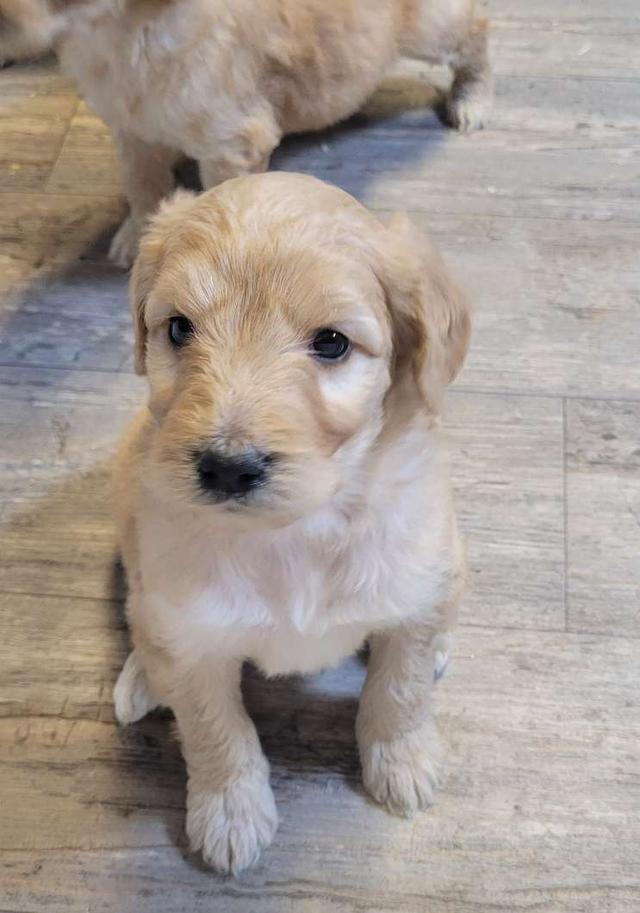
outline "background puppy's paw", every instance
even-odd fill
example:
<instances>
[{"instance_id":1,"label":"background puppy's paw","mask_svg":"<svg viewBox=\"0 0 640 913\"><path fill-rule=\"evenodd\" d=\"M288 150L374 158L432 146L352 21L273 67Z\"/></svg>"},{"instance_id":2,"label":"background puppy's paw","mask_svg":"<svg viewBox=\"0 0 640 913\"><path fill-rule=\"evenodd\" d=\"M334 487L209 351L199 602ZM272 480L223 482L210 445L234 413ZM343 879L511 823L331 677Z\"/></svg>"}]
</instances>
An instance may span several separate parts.
<instances>
[{"instance_id":1,"label":"background puppy's paw","mask_svg":"<svg viewBox=\"0 0 640 913\"><path fill-rule=\"evenodd\" d=\"M271 843L278 825L278 820L274 797L265 771L258 771L251 775L245 775L219 791L196 788L190 780L188 791L186 831L193 851L201 851L204 861L219 873L235 875L257 861L263 849Z\"/></svg>"},{"instance_id":2,"label":"background puppy's paw","mask_svg":"<svg viewBox=\"0 0 640 913\"><path fill-rule=\"evenodd\" d=\"M492 104L492 94L485 86L476 84L464 86L453 90L445 105L445 118L448 125L462 133L467 133L484 127L487 123Z\"/></svg>"},{"instance_id":3,"label":"background puppy's paw","mask_svg":"<svg viewBox=\"0 0 640 913\"><path fill-rule=\"evenodd\" d=\"M448 632L437 635L433 643L434 651L434 682L436 683L442 678L446 671L449 664L450 654L452 647L452 635Z\"/></svg>"},{"instance_id":4,"label":"background puppy's paw","mask_svg":"<svg viewBox=\"0 0 640 913\"><path fill-rule=\"evenodd\" d=\"M136 651L134 649L129 655L115 685L113 695L115 716L120 725L125 725L136 722L156 707L157 703L150 692L146 676L139 662Z\"/></svg>"},{"instance_id":5,"label":"background puppy's paw","mask_svg":"<svg viewBox=\"0 0 640 913\"><path fill-rule=\"evenodd\" d=\"M108 256L110 261L116 265L128 270L132 265L137 255L139 242L141 234L141 226L138 220L129 215L120 226L113 238L110 246Z\"/></svg>"},{"instance_id":6,"label":"background puppy's paw","mask_svg":"<svg viewBox=\"0 0 640 913\"><path fill-rule=\"evenodd\" d=\"M364 786L374 799L394 814L404 817L410 817L432 804L434 792L443 775L443 754L435 728L430 723L417 730L401 735L391 741L376 741L366 744L361 743L360 750Z\"/></svg>"}]
</instances>

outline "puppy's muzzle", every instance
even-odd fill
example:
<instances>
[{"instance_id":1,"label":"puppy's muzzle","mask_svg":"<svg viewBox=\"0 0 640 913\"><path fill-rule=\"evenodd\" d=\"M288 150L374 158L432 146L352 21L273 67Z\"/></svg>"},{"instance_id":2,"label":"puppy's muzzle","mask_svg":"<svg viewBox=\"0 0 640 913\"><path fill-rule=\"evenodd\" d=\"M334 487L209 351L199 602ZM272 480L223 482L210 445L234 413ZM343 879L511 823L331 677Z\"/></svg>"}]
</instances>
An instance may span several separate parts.
<instances>
[{"instance_id":1,"label":"puppy's muzzle","mask_svg":"<svg viewBox=\"0 0 640 913\"><path fill-rule=\"evenodd\" d=\"M196 455L196 466L200 486L203 491L213 496L218 501L234 498L239 499L264 486L268 481L272 457L260 451L252 450L239 455L232 456L226 455L215 449L208 449Z\"/></svg>"}]
</instances>

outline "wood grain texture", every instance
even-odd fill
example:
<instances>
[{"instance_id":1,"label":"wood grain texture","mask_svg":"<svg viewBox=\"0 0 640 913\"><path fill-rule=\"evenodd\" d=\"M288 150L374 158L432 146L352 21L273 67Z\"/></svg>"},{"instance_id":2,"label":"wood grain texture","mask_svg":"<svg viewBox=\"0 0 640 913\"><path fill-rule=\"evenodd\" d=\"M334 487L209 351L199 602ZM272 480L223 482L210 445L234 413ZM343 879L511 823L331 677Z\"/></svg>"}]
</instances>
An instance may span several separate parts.
<instances>
[{"instance_id":1,"label":"wood grain texture","mask_svg":"<svg viewBox=\"0 0 640 913\"><path fill-rule=\"evenodd\" d=\"M621 131L610 136L582 135L582 128L577 124L570 133L551 136L541 130L521 133L517 139L518 155L513 154L513 137L508 131L490 130L476 138L446 134L439 128L389 131L368 132L368 121L347 126L327 136L324 143L317 144L309 138L286 141L274 157L275 167L311 173L338 184L376 209L407 208L427 212L540 219L597 220L616 219L638 223L636 150ZM531 116L539 120L533 106Z\"/></svg>"},{"instance_id":2,"label":"wood grain texture","mask_svg":"<svg viewBox=\"0 0 640 913\"><path fill-rule=\"evenodd\" d=\"M574 630L607 632L640 636L640 404L632 403L581 401L567 402L568 587L569 626Z\"/></svg>"},{"instance_id":3,"label":"wood grain texture","mask_svg":"<svg viewBox=\"0 0 640 913\"><path fill-rule=\"evenodd\" d=\"M68 81L51 73L51 67L39 64L29 67L13 67L3 71L0 96L0 191L42 190L60 151L71 118L78 104L76 94Z\"/></svg>"},{"instance_id":4,"label":"wood grain texture","mask_svg":"<svg viewBox=\"0 0 640 913\"><path fill-rule=\"evenodd\" d=\"M119 198L25 193L1 193L0 201L0 313L4 316L0 330L4 344L8 338L7 321L11 319L5 316L20 301L20 308L28 308L38 293L39 284L55 276L72 274L79 259L100 258L108 240L124 214L123 202ZM42 326L31 326L31 337L34 342L38 333L46 332L46 323ZM92 309L85 300L85 308L90 314Z\"/></svg>"},{"instance_id":5,"label":"wood grain texture","mask_svg":"<svg viewBox=\"0 0 640 913\"><path fill-rule=\"evenodd\" d=\"M638 298L640 275L637 253L638 228L634 225L616 222L503 219L490 216L461 218L411 212L411 219L435 236L456 273L472 294L475 307L473 344L458 387L471 391L486 390L562 396L613 397L636 399L640 398L640 328Z\"/></svg>"},{"instance_id":6,"label":"wood grain texture","mask_svg":"<svg viewBox=\"0 0 640 913\"><path fill-rule=\"evenodd\" d=\"M181 830L184 772L167 720L157 716L122 732L106 720L7 718L0 728L5 784L22 800L1 824L3 907L30 910L172 911L191 901L194 909L249 910L388 910L416 913L428 909L582 911L614 910L629 913L640 900L633 848L640 837L637 812L640 800L634 730L640 723L636 694L640 641L579 635L462 630L453 664L438 693L440 719L450 745L450 774L434 808L411 823L395 819L368 803L360 793L352 723L364 669L356 659L322 676L266 682L253 675L246 680L247 701L272 764L272 777L282 820L276 840L257 867L236 881L216 879L187 854ZM87 688L90 707L95 705L95 688ZM102 652L112 650L102 635Z\"/></svg>"},{"instance_id":7,"label":"wood grain texture","mask_svg":"<svg viewBox=\"0 0 640 913\"><path fill-rule=\"evenodd\" d=\"M546 20L537 15L537 5L531 4L533 16L529 19L493 19L491 25L491 40L492 56L495 61L497 75L522 75L618 78L625 79L640 77L640 55L637 50L640 37L640 24L638 20L607 25L603 22L601 30L594 30L591 23L586 23L581 19L560 22L556 19Z\"/></svg>"},{"instance_id":8,"label":"wood grain texture","mask_svg":"<svg viewBox=\"0 0 640 913\"><path fill-rule=\"evenodd\" d=\"M563 577L564 569L562 405L557 400L475 395L456 393L450 395L445 412L445 423L449 431L454 468L453 477L461 526L467 545L469 584L461 612L462 620L471 624L560 629L564 627Z\"/></svg>"},{"instance_id":9,"label":"wood grain texture","mask_svg":"<svg viewBox=\"0 0 640 913\"><path fill-rule=\"evenodd\" d=\"M81 102L71 121L58 158L50 174L46 187L47 192L116 196L121 193L120 173L114 146L110 133L106 125Z\"/></svg>"},{"instance_id":10,"label":"wood grain texture","mask_svg":"<svg viewBox=\"0 0 640 913\"><path fill-rule=\"evenodd\" d=\"M128 305L126 273L105 264L75 263L70 269L58 271L50 261L47 274L7 301L4 308L0 362L5 365L29 365L73 370L86 368L116 371L122 368L130 368L132 361L132 328Z\"/></svg>"}]
</instances>

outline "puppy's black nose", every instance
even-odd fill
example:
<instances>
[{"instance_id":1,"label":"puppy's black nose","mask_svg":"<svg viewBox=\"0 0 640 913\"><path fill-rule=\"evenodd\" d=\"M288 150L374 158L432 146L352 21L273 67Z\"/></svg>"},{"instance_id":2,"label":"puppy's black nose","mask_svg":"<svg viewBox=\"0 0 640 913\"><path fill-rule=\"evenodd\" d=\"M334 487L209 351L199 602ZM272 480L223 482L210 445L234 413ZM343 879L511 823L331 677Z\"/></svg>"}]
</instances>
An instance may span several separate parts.
<instances>
[{"instance_id":1,"label":"puppy's black nose","mask_svg":"<svg viewBox=\"0 0 640 913\"><path fill-rule=\"evenodd\" d=\"M252 451L236 456L226 456L214 450L206 450L197 457L197 470L201 487L205 491L225 497L237 497L250 492L264 483L267 478L270 460L267 455L259 451Z\"/></svg>"}]
</instances>

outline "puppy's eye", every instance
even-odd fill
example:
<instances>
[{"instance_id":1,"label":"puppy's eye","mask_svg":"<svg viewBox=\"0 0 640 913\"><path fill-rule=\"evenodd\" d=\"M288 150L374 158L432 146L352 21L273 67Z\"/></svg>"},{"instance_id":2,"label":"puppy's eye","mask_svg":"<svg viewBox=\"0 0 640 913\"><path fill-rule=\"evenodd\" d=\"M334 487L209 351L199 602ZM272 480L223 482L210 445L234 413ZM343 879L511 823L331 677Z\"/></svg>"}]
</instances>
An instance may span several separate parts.
<instances>
[{"instance_id":1,"label":"puppy's eye","mask_svg":"<svg viewBox=\"0 0 640 913\"><path fill-rule=\"evenodd\" d=\"M345 335L335 330L329 328L325 328L318 331L314 337L312 343L312 348L313 354L320 358L328 360L336 360L341 358L346 355L350 347L350 341Z\"/></svg>"},{"instance_id":2,"label":"puppy's eye","mask_svg":"<svg viewBox=\"0 0 640 913\"><path fill-rule=\"evenodd\" d=\"M194 328L191 322L186 318L182 316L175 316L170 318L168 326L168 331L169 339L172 345L177 348L182 347L194 333Z\"/></svg>"}]
</instances>

